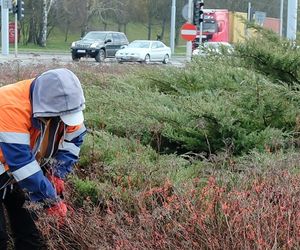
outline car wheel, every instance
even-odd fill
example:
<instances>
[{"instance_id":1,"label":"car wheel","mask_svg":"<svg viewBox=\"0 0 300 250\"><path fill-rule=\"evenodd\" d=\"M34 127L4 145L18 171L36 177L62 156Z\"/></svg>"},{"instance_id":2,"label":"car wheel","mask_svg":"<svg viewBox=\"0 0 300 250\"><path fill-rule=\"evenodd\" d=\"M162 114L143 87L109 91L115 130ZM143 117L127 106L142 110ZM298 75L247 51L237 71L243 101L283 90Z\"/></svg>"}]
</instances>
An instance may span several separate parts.
<instances>
[{"instance_id":1,"label":"car wheel","mask_svg":"<svg viewBox=\"0 0 300 250\"><path fill-rule=\"evenodd\" d=\"M80 60L80 56L79 56L75 53L72 52L72 60L75 61L79 61Z\"/></svg>"},{"instance_id":2,"label":"car wheel","mask_svg":"<svg viewBox=\"0 0 300 250\"><path fill-rule=\"evenodd\" d=\"M149 64L150 62L150 55L148 54L145 56L144 63Z\"/></svg>"},{"instance_id":3,"label":"car wheel","mask_svg":"<svg viewBox=\"0 0 300 250\"><path fill-rule=\"evenodd\" d=\"M164 57L163 61L161 62L164 64L168 64L170 60L169 61L169 56L167 53Z\"/></svg>"},{"instance_id":4,"label":"car wheel","mask_svg":"<svg viewBox=\"0 0 300 250\"><path fill-rule=\"evenodd\" d=\"M100 49L96 56L95 55L95 60L98 62L103 62L104 61L106 57L105 50L104 49Z\"/></svg>"}]
</instances>

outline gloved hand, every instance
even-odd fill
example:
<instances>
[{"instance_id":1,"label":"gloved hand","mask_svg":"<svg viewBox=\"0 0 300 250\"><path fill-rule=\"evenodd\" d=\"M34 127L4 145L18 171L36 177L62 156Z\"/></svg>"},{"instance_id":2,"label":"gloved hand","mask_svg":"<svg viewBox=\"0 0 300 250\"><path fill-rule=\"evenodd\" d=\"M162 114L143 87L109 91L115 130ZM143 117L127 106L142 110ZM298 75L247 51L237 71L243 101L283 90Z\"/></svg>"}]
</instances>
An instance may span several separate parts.
<instances>
[{"instance_id":1,"label":"gloved hand","mask_svg":"<svg viewBox=\"0 0 300 250\"><path fill-rule=\"evenodd\" d=\"M66 204L62 201L60 201L54 205L46 209L48 215L56 217L60 219L60 220L65 218L67 214L67 208Z\"/></svg>"},{"instance_id":2,"label":"gloved hand","mask_svg":"<svg viewBox=\"0 0 300 250\"><path fill-rule=\"evenodd\" d=\"M58 195L61 196L63 193L65 189L65 187L64 180L60 179L60 178L53 175L47 175L47 177L54 186Z\"/></svg>"}]
</instances>

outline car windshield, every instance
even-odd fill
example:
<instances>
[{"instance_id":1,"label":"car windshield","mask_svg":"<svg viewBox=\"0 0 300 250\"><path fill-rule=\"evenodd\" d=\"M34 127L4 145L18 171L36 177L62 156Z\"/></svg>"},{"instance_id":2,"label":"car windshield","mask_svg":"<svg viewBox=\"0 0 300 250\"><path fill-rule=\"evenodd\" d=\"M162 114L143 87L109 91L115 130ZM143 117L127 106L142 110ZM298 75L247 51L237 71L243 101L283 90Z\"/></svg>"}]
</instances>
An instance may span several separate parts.
<instances>
[{"instance_id":1,"label":"car windshield","mask_svg":"<svg viewBox=\"0 0 300 250\"><path fill-rule=\"evenodd\" d=\"M144 41L146 42L142 41L136 41L138 42L133 42L128 45L129 48L149 48L150 46L150 42Z\"/></svg>"},{"instance_id":2,"label":"car windshield","mask_svg":"<svg viewBox=\"0 0 300 250\"><path fill-rule=\"evenodd\" d=\"M105 38L107 34L105 33L94 32L90 32L86 34L87 35L82 38L85 40L105 40Z\"/></svg>"},{"instance_id":3,"label":"car windshield","mask_svg":"<svg viewBox=\"0 0 300 250\"><path fill-rule=\"evenodd\" d=\"M208 22L204 22L203 25L203 32L216 33L217 33L217 26L216 22L206 21Z\"/></svg>"}]
</instances>

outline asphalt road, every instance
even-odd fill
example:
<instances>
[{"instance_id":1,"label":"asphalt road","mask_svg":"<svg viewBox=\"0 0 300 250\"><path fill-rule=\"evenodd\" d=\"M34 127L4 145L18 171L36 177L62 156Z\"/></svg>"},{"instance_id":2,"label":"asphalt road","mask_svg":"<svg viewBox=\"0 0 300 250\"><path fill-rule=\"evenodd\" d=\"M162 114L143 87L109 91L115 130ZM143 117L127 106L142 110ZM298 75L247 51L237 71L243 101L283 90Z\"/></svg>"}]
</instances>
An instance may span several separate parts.
<instances>
[{"instance_id":1,"label":"asphalt road","mask_svg":"<svg viewBox=\"0 0 300 250\"><path fill-rule=\"evenodd\" d=\"M12 62L19 63L22 65L27 65L50 64L54 64L65 65L73 63L77 63L79 62L74 62L71 58L71 54L65 53L45 53L34 52L30 53L18 53L16 57L14 53L11 53L7 56L0 55L0 63L5 63ZM185 64L185 56L174 56L171 60L167 66L183 67ZM81 58L79 63L85 63L96 65L100 64L92 58ZM118 62L114 59L109 59L106 59L104 63L109 64L115 64ZM156 65L164 64L158 63L150 63ZM135 63L138 64L140 63Z\"/></svg>"}]
</instances>

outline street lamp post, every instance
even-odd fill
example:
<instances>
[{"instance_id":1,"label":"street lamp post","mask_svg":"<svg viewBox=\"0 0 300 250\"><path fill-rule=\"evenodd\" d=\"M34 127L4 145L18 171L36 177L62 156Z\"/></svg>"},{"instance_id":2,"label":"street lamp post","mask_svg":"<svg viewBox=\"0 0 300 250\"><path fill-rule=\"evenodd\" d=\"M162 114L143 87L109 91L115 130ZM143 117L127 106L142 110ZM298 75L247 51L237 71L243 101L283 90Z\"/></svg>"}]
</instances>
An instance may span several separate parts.
<instances>
[{"instance_id":1,"label":"street lamp post","mask_svg":"<svg viewBox=\"0 0 300 250\"><path fill-rule=\"evenodd\" d=\"M9 4L8 0L1 0L1 37L2 55L6 56L9 55L9 27Z\"/></svg>"},{"instance_id":2,"label":"street lamp post","mask_svg":"<svg viewBox=\"0 0 300 250\"><path fill-rule=\"evenodd\" d=\"M288 0L288 6L287 23L287 38L294 41L295 39L296 41L297 23L297 18L298 4L298 0Z\"/></svg>"},{"instance_id":3,"label":"street lamp post","mask_svg":"<svg viewBox=\"0 0 300 250\"><path fill-rule=\"evenodd\" d=\"M280 0L280 28L279 33L282 38L283 35L283 14L284 0Z\"/></svg>"}]
</instances>

